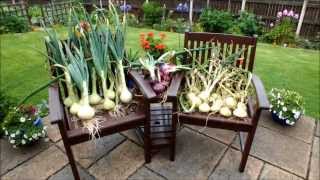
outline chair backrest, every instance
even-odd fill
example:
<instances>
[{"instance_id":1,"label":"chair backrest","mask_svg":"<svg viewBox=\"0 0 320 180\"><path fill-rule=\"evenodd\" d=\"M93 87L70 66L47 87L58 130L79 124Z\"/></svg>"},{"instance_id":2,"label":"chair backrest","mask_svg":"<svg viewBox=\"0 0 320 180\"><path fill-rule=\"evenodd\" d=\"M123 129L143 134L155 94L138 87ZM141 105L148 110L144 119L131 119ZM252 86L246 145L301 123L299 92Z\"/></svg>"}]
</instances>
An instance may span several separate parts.
<instances>
[{"instance_id":1,"label":"chair backrest","mask_svg":"<svg viewBox=\"0 0 320 180\"><path fill-rule=\"evenodd\" d=\"M237 61L236 66L252 71L254 63L256 48L257 40L255 37L239 36L226 34L214 33L190 32L185 32L184 48L191 49L203 47L211 47L215 46L220 48L220 52L221 56L225 56L228 50L233 53L237 52L242 49L244 50L241 56L243 59L241 62ZM210 48L206 48L203 50L193 52L192 57L199 61L202 61L207 58L210 58L212 53ZM187 61L187 63L190 63L190 57Z\"/></svg>"}]
</instances>

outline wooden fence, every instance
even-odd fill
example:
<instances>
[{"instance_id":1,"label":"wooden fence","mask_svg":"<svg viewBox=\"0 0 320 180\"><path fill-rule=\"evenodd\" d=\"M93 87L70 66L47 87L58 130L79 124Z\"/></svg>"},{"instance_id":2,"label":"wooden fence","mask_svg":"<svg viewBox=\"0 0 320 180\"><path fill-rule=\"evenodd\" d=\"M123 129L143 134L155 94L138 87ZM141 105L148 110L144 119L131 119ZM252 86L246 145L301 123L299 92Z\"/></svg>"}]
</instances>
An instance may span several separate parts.
<instances>
[{"instance_id":1,"label":"wooden fence","mask_svg":"<svg viewBox=\"0 0 320 180\"><path fill-rule=\"evenodd\" d=\"M245 8L247 11L252 12L258 16L260 16L265 23L267 28L270 23L275 21L276 19L277 12L285 9L292 10L300 14L302 7L303 0L247 0ZM320 31L320 1L314 1L310 0L307 7L301 30L300 35L306 37L315 37ZM73 3L69 1L61 1L63 2L40 4L43 20L47 23L51 22L55 23L60 22L58 23L64 22L68 14L68 10ZM235 14L239 13L241 8L241 0L209 0L209 5L207 0L194 0L194 19L196 19L203 8L209 7L224 10L228 10ZM30 18L28 15L28 5L23 3L19 3L14 5L10 4L0 5L0 19L8 15L12 15L22 17L31 23ZM167 9L171 10L175 10L178 4L187 2L190 0L157 0L161 4L165 4ZM126 0L127 4L133 5L135 12L141 12L141 6L145 0ZM89 7L93 4L99 5L99 0L84 0L85 4ZM123 3L123 0L112 0L115 4L119 4ZM107 6L108 0L102 0L103 6Z\"/></svg>"}]
</instances>

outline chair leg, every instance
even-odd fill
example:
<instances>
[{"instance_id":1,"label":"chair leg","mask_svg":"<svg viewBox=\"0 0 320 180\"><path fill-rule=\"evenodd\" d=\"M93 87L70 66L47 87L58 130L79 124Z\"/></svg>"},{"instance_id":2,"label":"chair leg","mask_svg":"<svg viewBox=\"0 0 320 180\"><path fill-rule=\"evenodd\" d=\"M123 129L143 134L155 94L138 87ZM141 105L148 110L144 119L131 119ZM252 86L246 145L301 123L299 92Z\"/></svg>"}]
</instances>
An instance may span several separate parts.
<instances>
[{"instance_id":1,"label":"chair leg","mask_svg":"<svg viewBox=\"0 0 320 180\"><path fill-rule=\"evenodd\" d=\"M73 175L75 180L80 180L80 178L77 168L76 164L71 147L67 139L66 130L63 124L62 123L58 123L59 128L62 138L63 143L66 151L66 154L68 158L71 168Z\"/></svg>"},{"instance_id":2,"label":"chair leg","mask_svg":"<svg viewBox=\"0 0 320 180\"><path fill-rule=\"evenodd\" d=\"M242 172L244 171L247 161L250 151L254 137L255 133L255 128L249 132L247 137L246 140L244 148L242 154L241 163L240 161L239 171Z\"/></svg>"}]
</instances>

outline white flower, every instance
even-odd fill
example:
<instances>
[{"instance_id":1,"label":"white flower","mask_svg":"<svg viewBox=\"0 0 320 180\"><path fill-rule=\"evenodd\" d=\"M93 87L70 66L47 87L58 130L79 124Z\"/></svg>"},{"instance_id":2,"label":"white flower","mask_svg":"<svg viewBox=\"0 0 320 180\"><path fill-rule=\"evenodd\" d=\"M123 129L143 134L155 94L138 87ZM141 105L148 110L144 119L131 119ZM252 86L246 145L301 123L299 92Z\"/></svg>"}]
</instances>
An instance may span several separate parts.
<instances>
[{"instance_id":1,"label":"white flower","mask_svg":"<svg viewBox=\"0 0 320 180\"><path fill-rule=\"evenodd\" d=\"M5 134L6 135L8 135L8 131L6 129Z\"/></svg>"},{"instance_id":2,"label":"white flower","mask_svg":"<svg viewBox=\"0 0 320 180\"><path fill-rule=\"evenodd\" d=\"M276 114L276 111L273 111L274 114Z\"/></svg>"},{"instance_id":3,"label":"white flower","mask_svg":"<svg viewBox=\"0 0 320 180\"><path fill-rule=\"evenodd\" d=\"M23 138L21 141L21 142L23 145L27 143L26 142Z\"/></svg>"},{"instance_id":4,"label":"white flower","mask_svg":"<svg viewBox=\"0 0 320 180\"><path fill-rule=\"evenodd\" d=\"M300 117L301 112L300 111L296 111L294 114L294 118L297 119Z\"/></svg>"},{"instance_id":5,"label":"white flower","mask_svg":"<svg viewBox=\"0 0 320 180\"><path fill-rule=\"evenodd\" d=\"M296 122L292 121L291 120L290 125L294 125L295 123Z\"/></svg>"},{"instance_id":6,"label":"white flower","mask_svg":"<svg viewBox=\"0 0 320 180\"><path fill-rule=\"evenodd\" d=\"M46 130L47 130L47 126L44 126L43 129Z\"/></svg>"},{"instance_id":7,"label":"white flower","mask_svg":"<svg viewBox=\"0 0 320 180\"><path fill-rule=\"evenodd\" d=\"M285 112L288 110L286 109L288 108L284 107L281 109Z\"/></svg>"},{"instance_id":8,"label":"white flower","mask_svg":"<svg viewBox=\"0 0 320 180\"><path fill-rule=\"evenodd\" d=\"M19 135L20 133L20 131L18 129L16 132L16 135Z\"/></svg>"},{"instance_id":9,"label":"white flower","mask_svg":"<svg viewBox=\"0 0 320 180\"><path fill-rule=\"evenodd\" d=\"M274 108L273 107L273 105L270 105L270 109Z\"/></svg>"},{"instance_id":10,"label":"white flower","mask_svg":"<svg viewBox=\"0 0 320 180\"><path fill-rule=\"evenodd\" d=\"M284 105L284 102L282 102L279 104Z\"/></svg>"},{"instance_id":11,"label":"white flower","mask_svg":"<svg viewBox=\"0 0 320 180\"><path fill-rule=\"evenodd\" d=\"M10 140L10 143L13 144L15 143L15 140Z\"/></svg>"},{"instance_id":12,"label":"white flower","mask_svg":"<svg viewBox=\"0 0 320 180\"><path fill-rule=\"evenodd\" d=\"M290 124L290 121L288 120L286 120L286 124Z\"/></svg>"},{"instance_id":13,"label":"white flower","mask_svg":"<svg viewBox=\"0 0 320 180\"><path fill-rule=\"evenodd\" d=\"M33 133L32 138L36 139L34 138L37 138L37 134L34 134Z\"/></svg>"},{"instance_id":14,"label":"white flower","mask_svg":"<svg viewBox=\"0 0 320 180\"><path fill-rule=\"evenodd\" d=\"M38 137L39 137L43 134L40 133L38 133Z\"/></svg>"},{"instance_id":15,"label":"white flower","mask_svg":"<svg viewBox=\"0 0 320 180\"><path fill-rule=\"evenodd\" d=\"M23 137L26 139L28 139L28 137L25 133Z\"/></svg>"},{"instance_id":16,"label":"white flower","mask_svg":"<svg viewBox=\"0 0 320 180\"><path fill-rule=\"evenodd\" d=\"M14 132L13 134L10 135L13 139L15 136Z\"/></svg>"},{"instance_id":17,"label":"white flower","mask_svg":"<svg viewBox=\"0 0 320 180\"><path fill-rule=\"evenodd\" d=\"M292 113L296 113L297 112L295 108L294 110L293 108Z\"/></svg>"},{"instance_id":18,"label":"white flower","mask_svg":"<svg viewBox=\"0 0 320 180\"><path fill-rule=\"evenodd\" d=\"M279 92L277 95L277 98L280 98L281 97Z\"/></svg>"},{"instance_id":19,"label":"white flower","mask_svg":"<svg viewBox=\"0 0 320 180\"><path fill-rule=\"evenodd\" d=\"M33 119L29 118L27 119L30 121Z\"/></svg>"},{"instance_id":20,"label":"white flower","mask_svg":"<svg viewBox=\"0 0 320 180\"><path fill-rule=\"evenodd\" d=\"M32 138L31 137L27 140L32 141Z\"/></svg>"},{"instance_id":21,"label":"white flower","mask_svg":"<svg viewBox=\"0 0 320 180\"><path fill-rule=\"evenodd\" d=\"M280 100L279 101L278 99L277 104L280 104Z\"/></svg>"},{"instance_id":22,"label":"white flower","mask_svg":"<svg viewBox=\"0 0 320 180\"><path fill-rule=\"evenodd\" d=\"M26 118L25 117L21 117L20 120L20 122L24 123L26 120Z\"/></svg>"}]
</instances>

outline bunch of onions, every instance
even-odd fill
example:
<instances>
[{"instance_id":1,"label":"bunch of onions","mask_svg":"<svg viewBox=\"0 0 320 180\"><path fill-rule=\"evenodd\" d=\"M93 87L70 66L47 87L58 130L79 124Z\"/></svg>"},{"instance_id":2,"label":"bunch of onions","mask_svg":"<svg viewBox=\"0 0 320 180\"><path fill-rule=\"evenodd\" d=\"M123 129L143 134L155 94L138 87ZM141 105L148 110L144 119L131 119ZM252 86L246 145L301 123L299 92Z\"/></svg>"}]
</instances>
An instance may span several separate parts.
<instances>
[{"instance_id":1,"label":"bunch of onions","mask_svg":"<svg viewBox=\"0 0 320 180\"><path fill-rule=\"evenodd\" d=\"M79 99L74 90L69 70L66 67L68 63L68 61L63 51L63 46L55 30L51 29L52 30L49 30L45 28L45 30L48 36L45 39L47 43L48 48L51 53L51 56L48 56L49 60L53 62L54 66L61 68L63 72L66 86L67 90L67 97L64 98L64 102L63 102L66 107L70 107L72 109L77 109ZM73 111L71 112L75 113L77 112Z\"/></svg>"},{"instance_id":2,"label":"bunch of onions","mask_svg":"<svg viewBox=\"0 0 320 180\"><path fill-rule=\"evenodd\" d=\"M216 56L200 65L195 65L192 71L185 76L186 82L184 89L185 91L181 94L179 98L181 106L184 112L192 112L197 111L205 113L218 113L223 116L228 117L233 115L240 118L248 117L246 104L249 90L248 89L250 85L252 76L250 72L241 69L230 64L228 66Z\"/></svg>"},{"instance_id":3,"label":"bunch of onions","mask_svg":"<svg viewBox=\"0 0 320 180\"><path fill-rule=\"evenodd\" d=\"M86 60L85 60L83 52L81 48L80 49L80 50L75 47L74 48L75 52L73 54L71 51L68 45L65 44L65 46L67 57L70 62L67 66L68 71L69 71L71 76L77 87L80 90L81 94L81 100L80 100L78 109L77 114L78 118L82 120L89 120L93 118L95 114L95 109L90 106L89 101L89 73Z\"/></svg>"},{"instance_id":4,"label":"bunch of onions","mask_svg":"<svg viewBox=\"0 0 320 180\"><path fill-rule=\"evenodd\" d=\"M124 15L122 24L119 19L119 16L115 7L111 4L111 8L110 11L114 21L114 30L113 34L111 33L108 34L108 45L112 56L115 61L116 65L116 72L118 76L119 82L119 86L118 86L120 101L123 103L128 103L132 100L133 96L131 92L129 90L126 83L126 79L124 71L123 61L125 58L125 35L126 37L125 28L126 24L125 17Z\"/></svg>"},{"instance_id":5,"label":"bunch of onions","mask_svg":"<svg viewBox=\"0 0 320 180\"><path fill-rule=\"evenodd\" d=\"M103 95L104 96L103 105L104 109L109 110L110 110L114 109L115 105L115 103L111 100L115 97L108 94L112 94L112 89L108 89L107 86L107 76L109 72L110 71L111 71L110 65L110 61L108 43L108 38L110 33L106 26L100 26L99 32L97 28L97 30L89 32L89 36L90 48L92 56L94 66L101 80Z\"/></svg>"}]
</instances>

